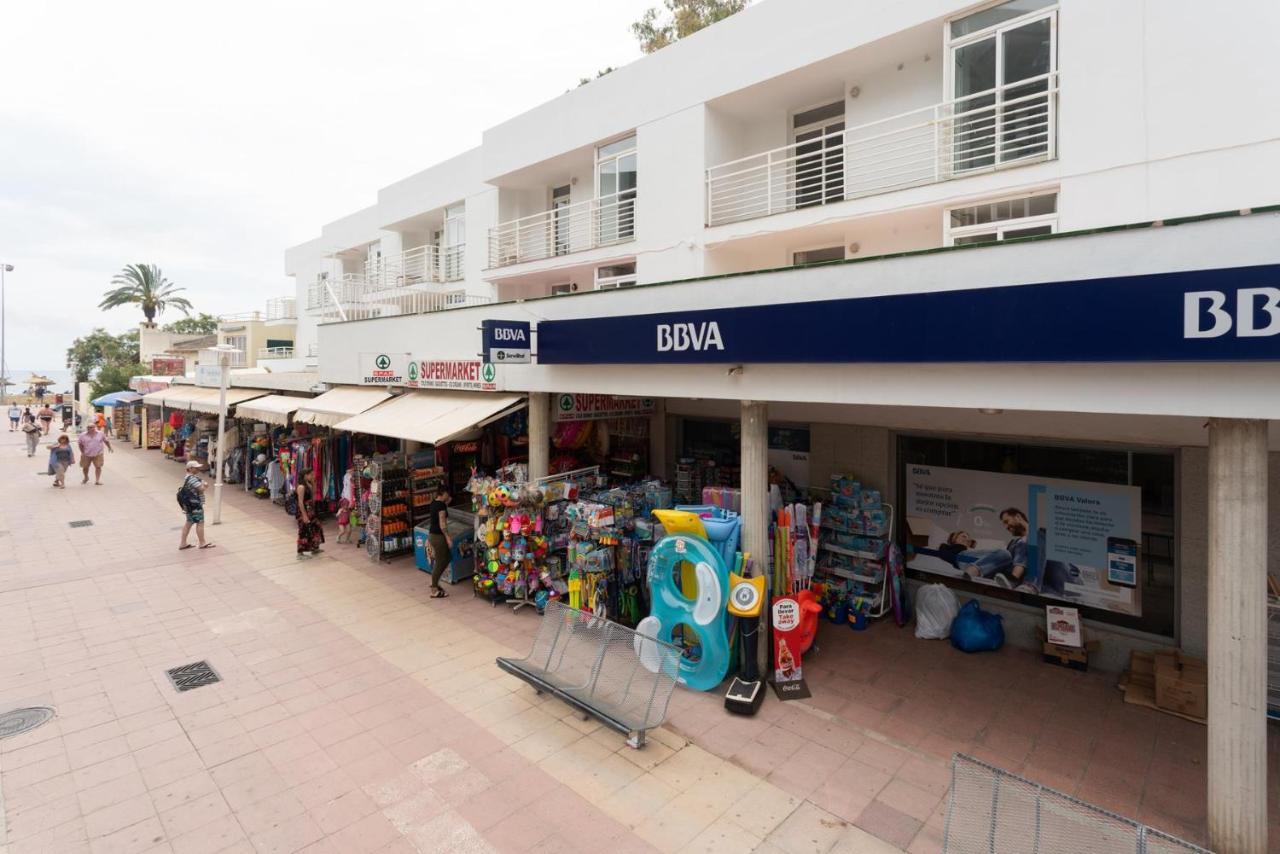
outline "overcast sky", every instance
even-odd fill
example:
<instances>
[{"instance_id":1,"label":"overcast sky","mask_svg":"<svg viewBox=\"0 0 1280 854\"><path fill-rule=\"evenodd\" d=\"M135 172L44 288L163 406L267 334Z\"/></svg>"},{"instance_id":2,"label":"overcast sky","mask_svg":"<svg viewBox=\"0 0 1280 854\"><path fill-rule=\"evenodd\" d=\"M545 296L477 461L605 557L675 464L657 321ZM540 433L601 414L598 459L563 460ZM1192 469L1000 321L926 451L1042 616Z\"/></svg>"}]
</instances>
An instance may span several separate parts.
<instances>
[{"instance_id":1,"label":"overcast sky","mask_svg":"<svg viewBox=\"0 0 1280 854\"><path fill-rule=\"evenodd\" d=\"M134 308L96 309L112 275L128 262L156 263L200 309L214 314L261 309L267 298L294 292L283 272L283 249L318 235L321 224L375 202L376 189L479 143L483 129L550 99L606 66L627 64L641 56L627 25L658 0L491 0L482 3L397 0L190 3L78 1L7 3L0 31L0 261L16 266L7 276L7 361L12 375L19 370L61 368L71 339L97 325L124 332L142 318Z\"/></svg>"}]
</instances>

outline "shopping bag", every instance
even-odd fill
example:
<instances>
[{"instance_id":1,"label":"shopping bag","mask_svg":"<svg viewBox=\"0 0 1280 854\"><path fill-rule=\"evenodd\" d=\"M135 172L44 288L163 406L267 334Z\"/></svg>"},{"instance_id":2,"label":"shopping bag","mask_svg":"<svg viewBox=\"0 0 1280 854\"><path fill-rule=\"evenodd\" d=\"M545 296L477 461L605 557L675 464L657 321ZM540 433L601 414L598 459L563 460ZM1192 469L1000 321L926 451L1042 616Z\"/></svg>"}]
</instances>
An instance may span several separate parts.
<instances>
[{"instance_id":1,"label":"shopping bag","mask_svg":"<svg viewBox=\"0 0 1280 854\"><path fill-rule=\"evenodd\" d=\"M982 611L976 600L970 600L960 609L951 626L950 638L952 646L964 652L996 651L1003 645L1004 635L1001 616L991 612Z\"/></svg>"},{"instance_id":2,"label":"shopping bag","mask_svg":"<svg viewBox=\"0 0 1280 854\"><path fill-rule=\"evenodd\" d=\"M937 583L922 586L917 594L916 605L916 620L915 637L925 639L945 639L950 636L952 624L960 609L958 601L951 589L943 584Z\"/></svg>"}]
</instances>

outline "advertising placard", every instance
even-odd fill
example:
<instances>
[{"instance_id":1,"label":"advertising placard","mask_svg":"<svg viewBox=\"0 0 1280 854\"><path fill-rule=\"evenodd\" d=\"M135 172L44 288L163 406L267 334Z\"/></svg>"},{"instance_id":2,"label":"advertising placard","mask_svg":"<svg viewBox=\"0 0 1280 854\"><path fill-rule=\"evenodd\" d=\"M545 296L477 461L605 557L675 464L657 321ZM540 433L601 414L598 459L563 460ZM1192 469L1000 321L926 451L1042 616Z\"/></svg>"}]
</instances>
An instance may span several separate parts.
<instances>
[{"instance_id":1,"label":"advertising placard","mask_svg":"<svg viewBox=\"0 0 1280 854\"><path fill-rule=\"evenodd\" d=\"M186 367L184 358L153 357L151 361L151 374L154 376L184 376Z\"/></svg>"},{"instance_id":2,"label":"advertising placard","mask_svg":"<svg viewBox=\"0 0 1280 854\"><path fill-rule=\"evenodd\" d=\"M908 464L905 468L906 523L912 552L908 568L1034 594L1050 599L1132 615L1142 614L1136 563L1137 543L1141 538L1141 490L1137 487Z\"/></svg>"},{"instance_id":3,"label":"advertising placard","mask_svg":"<svg viewBox=\"0 0 1280 854\"><path fill-rule=\"evenodd\" d=\"M415 359L409 362L404 385L411 388L436 388L460 390L497 391L495 365L479 360Z\"/></svg>"},{"instance_id":4,"label":"advertising placard","mask_svg":"<svg viewBox=\"0 0 1280 854\"><path fill-rule=\"evenodd\" d=\"M408 353L377 353L361 352L360 357L360 382L364 385L404 385L410 358Z\"/></svg>"},{"instance_id":5,"label":"advertising placard","mask_svg":"<svg viewBox=\"0 0 1280 854\"><path fill-rule=\"evenodd\" d=\"M526 321L513 321L486 319L481 322L482 336L482 355L485 361L493 363L531 363L531 324Z\"/></svg>"},{"instance_id":6,"label":"advertising placard","mask_svg":"<svg viewBox=\"0 0 1280 854\"><path fill-rule=\"evenodd\" d=\"M650 398L632 397L622 397L605 394L557 394L554 421L598 420L616 418L645 416L653 414L655 410L654 400Z\"/></svg>"},{"instance_id":7,"label":"advertising placard","mask_svg":"<svg viewBox=\"0 0 1280 854\"><path fill-rule=\"evenodd\" d=\"M202 387L217 388L221 386L221 367L216 364L202 364L195 367L195 385Z\"/></svg>"}]
</instances>

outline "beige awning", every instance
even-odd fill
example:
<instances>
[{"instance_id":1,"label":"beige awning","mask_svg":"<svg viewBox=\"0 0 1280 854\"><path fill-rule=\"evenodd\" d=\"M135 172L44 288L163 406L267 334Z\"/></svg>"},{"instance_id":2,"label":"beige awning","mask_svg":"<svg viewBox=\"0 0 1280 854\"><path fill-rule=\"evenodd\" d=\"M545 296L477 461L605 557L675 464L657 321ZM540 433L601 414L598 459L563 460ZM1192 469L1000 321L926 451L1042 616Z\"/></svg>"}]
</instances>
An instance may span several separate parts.
<instances>
[{"instance_id":1,"label":"beige awning","mask_svg":"<svg viewBox=\"0 0 1280 854\"><path fill-rule=\"evenodd\" d=\"M278 395L268 395L238 405L236 409L236 417L246 419L280 425L286 425L290 414L304 404L310 402L307 398Z\"/></svg>"},{"instance_id":2,"label":"beige awning","mask_svg":"<svg viewBox=\"0 0 1280 854\"><path fill-rule=\"evenodd\" d=\"M154 405L162 404L169 409L189 410L211 414L217 414L220 402L220 390L215 388L181 385L154 392L144 396L142 402ZM228 407L266 395L264 390L236 389L228 389L226 399Z\"/></svg>"},{"instance_id":3,"label":"beige awning","mask_svg":"<svg viewBox=\"0 0 1280 854\"><path fill-rule=\"evenodd\" d=\"M364 412L388 399L392 395L384 389L373 387L359 387L350 386L334 388L307 402L297 410L294 416L295 423L307 423L325 426L331 426Z\"/></svg>"},{"instance_id":4,"label":"beige awning","mask_svg":"<svg viewBox=\"0 0 1280 854\"><path fill-rule=\"evenodd\" d=\"M522 405L524 401L523 395L440 390L436 391L412 391L335 425L336 429L434 444L438 444L481 423Z\"/></svg>"}]
</instances>

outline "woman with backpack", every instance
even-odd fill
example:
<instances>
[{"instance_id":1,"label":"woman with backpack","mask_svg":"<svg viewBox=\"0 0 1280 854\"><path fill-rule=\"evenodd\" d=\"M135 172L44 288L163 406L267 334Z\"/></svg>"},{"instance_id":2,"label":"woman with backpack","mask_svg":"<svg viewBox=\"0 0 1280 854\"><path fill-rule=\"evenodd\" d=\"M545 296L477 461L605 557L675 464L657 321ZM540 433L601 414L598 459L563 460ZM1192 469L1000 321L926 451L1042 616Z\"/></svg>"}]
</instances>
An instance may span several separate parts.
<instances>
[{"instance_id":1,"label":"woman with backpack","mask_svg":"<svg viewBox=\"0 0 1280 854\"><path fill-rule=\"evenodd\" d=\"M297 551L298 560L307 558L319 553L325 540L322 526L316 518L316 492L313 471L308 467L301 472L296 490Z\"/></svg>"},{"instance_id":2,"label":"woman with backpack","mask_svg":"<svg viewBox=\"0 0 1280 854\"><path fill-rule=\"evenodd\" d=\"M195 527L200 549L214 548L214 544L206 542L204 526L204 493L207 485L197 474L203 465L195 460L189 460L186 465L186 474L182 485L179 489L177 495L178 504L185 514L186 519L181 533L179 550L186 550L194 547L187 542L191 528Z\"/></svg>"}]
</instances>

